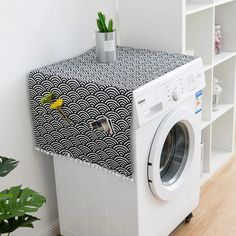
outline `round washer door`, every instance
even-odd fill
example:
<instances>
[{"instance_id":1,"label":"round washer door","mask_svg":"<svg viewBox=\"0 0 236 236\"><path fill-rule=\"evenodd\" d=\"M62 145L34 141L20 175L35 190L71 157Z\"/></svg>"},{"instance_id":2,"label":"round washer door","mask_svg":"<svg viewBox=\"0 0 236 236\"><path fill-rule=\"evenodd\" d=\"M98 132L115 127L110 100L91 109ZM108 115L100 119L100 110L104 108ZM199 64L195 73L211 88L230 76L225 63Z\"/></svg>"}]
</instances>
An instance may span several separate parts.
<instances>
[{"instance_id":1,"label":"round washer door","mask_svg":"<svg viewBox=\"0 0 236 236\"><path fill-rule=\"evenodd\" d=\"M151 147L148 165L148 175L149 185L154 195L162 200L167 201L173 199L181 188L186 178L190 177L188 174L194 155L194 150L196 146L196 140L195 135L198 131L197 130L196 119L192 113L185 109L181 109L168 114L162 121L155 134Z\"/></svg>"}]
</instances>

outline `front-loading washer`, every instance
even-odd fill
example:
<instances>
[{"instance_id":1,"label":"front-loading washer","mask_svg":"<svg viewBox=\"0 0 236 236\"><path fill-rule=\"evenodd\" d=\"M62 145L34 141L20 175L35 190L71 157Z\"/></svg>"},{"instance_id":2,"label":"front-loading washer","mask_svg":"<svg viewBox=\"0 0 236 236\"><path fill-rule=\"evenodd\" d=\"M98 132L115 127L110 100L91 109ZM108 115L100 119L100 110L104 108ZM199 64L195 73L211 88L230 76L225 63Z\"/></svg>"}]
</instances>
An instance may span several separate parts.
<instances>
[{"instance_id":1,"label":"front-loading washer","mask_svg":"<svg viewBox=\"0 0 236 236\"><path fill-rule=\"evenodd\" d=\"M198 58L137 89L133 93L132 140L132 151L134 174L134 182L127 182L114 176L110 176L106 173L89 168L85 168L63 159L54 158L54 163L59 207L61 234L68 236L165 236L171 233L178 224L196 208L199 202L200 183L201 141L201 101L202 89L205 85L204 74L202 60ZM65 178L61 173L71 173ZM76 184L71 187L71 183L76 179Z\"/></svg>"}]
</instances>

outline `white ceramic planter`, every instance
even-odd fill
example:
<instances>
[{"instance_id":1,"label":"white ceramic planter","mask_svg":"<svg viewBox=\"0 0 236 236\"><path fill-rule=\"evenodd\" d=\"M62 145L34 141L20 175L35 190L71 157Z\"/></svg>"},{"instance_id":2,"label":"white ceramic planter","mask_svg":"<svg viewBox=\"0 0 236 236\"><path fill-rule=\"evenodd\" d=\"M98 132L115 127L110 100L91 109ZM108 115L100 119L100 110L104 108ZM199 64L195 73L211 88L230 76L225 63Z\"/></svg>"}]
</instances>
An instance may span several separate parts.
<instances>
[{"instance_id":1,"label":"white ceramic planter","mask_svg":"<svg viewBox=\"0 0 236 236\"><path fill-rule=\"evenodd\" d=\"M96 50L97 58L98 62L105 63L110 63L116 61L116 50L117 44L116 35L116 31L114 30L113 32L109 32L105 33L96 31Z\"/></svg>"}]
</instances>

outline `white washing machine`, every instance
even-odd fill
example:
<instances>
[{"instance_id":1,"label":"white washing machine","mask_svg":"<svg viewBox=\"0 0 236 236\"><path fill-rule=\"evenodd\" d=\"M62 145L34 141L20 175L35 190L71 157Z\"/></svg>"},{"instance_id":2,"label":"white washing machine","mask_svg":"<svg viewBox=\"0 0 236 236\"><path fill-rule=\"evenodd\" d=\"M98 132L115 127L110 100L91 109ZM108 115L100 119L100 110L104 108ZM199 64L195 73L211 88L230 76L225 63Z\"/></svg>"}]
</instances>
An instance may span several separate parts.
<instances>
[{"instance_id":1,"label":"white washing machine","mask_svg":"<svg viewBox=\"0 0 236 236\"><path fill-rule=\"evenodd\" d=\"M132 155L134 159L135 182L128 182L92 168L81 166L67 160L54 158L60 220L61 233L66 236L167 236L196 208L199 202L200 181L201 145L201 90L205 85L203 67L201 59L197 59L135 90L133 94L132 149ZM62 173L71 173L65 177ZM71 185L76 179L76 184Z\"/></svg>"}]
</instances>

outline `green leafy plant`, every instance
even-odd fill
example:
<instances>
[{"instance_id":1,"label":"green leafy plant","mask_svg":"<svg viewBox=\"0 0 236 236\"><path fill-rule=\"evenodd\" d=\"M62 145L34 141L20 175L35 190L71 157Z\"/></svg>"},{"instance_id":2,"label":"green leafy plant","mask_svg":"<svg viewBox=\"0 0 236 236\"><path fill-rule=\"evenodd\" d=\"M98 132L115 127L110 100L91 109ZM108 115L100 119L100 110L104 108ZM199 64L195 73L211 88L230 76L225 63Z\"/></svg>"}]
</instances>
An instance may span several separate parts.
<instances>
[{"instance_id":1,"label":"green leafy plant","mask_svg":"<svg viewBox=\"0 0 236 236\"><path fill-rule=\"evenodd\" d=\"M110 19L107 26L106 23L106 19L105 15L101 12L98 12L97 27L98 25L99 32L112 32L114 31L113 26L113 21L114 20Z\"/></svg>"},{"instance_id":2,"label":"green leafy plant","mask_svg":"<svg viewBox=\"0 0 236 236\"><path fill-rule=\"evenodd\" d=\"M56 99L56 97L54 93L52 92L48 92L43 98L42 96L41 102L40 100L41 105L48 104L50 104L50 109L53 110L57 110L63 119L68 122L69 120L66 114L63 112L62 107L64 104L64 100L61 98Z\"/></svg>"},{"instance_id":3,"label":"green leafy plant","mask_svg":"<svg viewBox=\"0 0 236 236\"><path fill-rule=\"evenodd\" d=\"M41 104L43 105L48 103L51 104L53 99L55 96L56 95L52 92L50 92L46 94L41 100Z\"/></svg>"},{"instance_id":4,"label":"green leafy plant","mask_svg":"<svg viewBox=\"0 0 236 236\"><path fill-rule=\"evenodd\" d=\"M19 162L13 159L4 157L0 157L0 177L4 177L5 176L13 170L17 166Z\"/></svg>"},{"instance_id":5,"label":"green leafy plant","mask_svg":"<svg viewBox=\"0 0 236 236\"><path fill-rule=\"evenodd\" d=\"M6 234L10 235L10 233L16 230L20 227L24 227L33 228L33 222L39 220L38 218L28 214L33 213L38 211L38 210L46 201L45 197L34 191L29 188L22 188L22 186L15 186L8 189L6 189L0 192L0 234ZM8 158L0 156L0 177L3 177L10 173L18 165L18 161Z\"/></svg>"}]
</instances>

